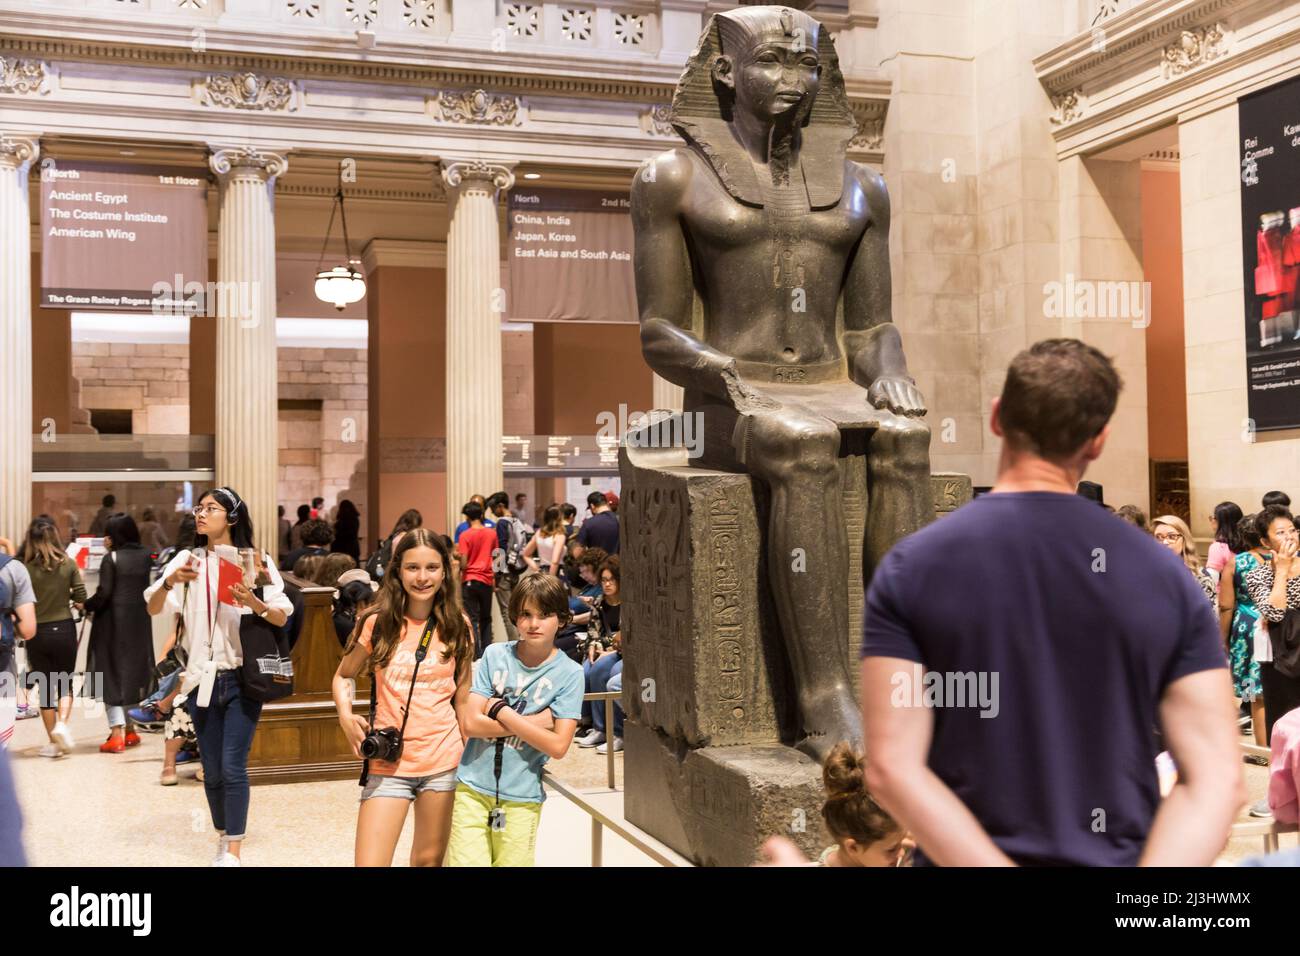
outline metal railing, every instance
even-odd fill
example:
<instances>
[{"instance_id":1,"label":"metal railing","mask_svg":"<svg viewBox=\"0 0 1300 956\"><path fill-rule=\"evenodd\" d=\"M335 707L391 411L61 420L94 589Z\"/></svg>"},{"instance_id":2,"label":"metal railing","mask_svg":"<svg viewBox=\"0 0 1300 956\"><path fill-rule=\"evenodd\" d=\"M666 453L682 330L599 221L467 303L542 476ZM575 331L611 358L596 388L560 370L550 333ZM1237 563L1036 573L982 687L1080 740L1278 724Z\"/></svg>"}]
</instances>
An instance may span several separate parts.
<instances>
[{"instance_id":1,"label":"metal railing","mask_svg":"<svg viewBox=\"0 0 1300 956\"><path fill-rule=\"evenodd\" d=\"M682 858L670 854L643 838L639 831L615 819L596 806L582 793L557 780L549 770L544 770L543 777L545 783L591 817L591 867L603 866L603 845L604 829L608 829L662 866L675 867L684 865ZM584 702L603 703L605 711L605 723L607 738L607 787L612 792L617 792L615 769L614 728L614 703L622 694L618 691L585 693Z\"/></svg>"}]
</instances>

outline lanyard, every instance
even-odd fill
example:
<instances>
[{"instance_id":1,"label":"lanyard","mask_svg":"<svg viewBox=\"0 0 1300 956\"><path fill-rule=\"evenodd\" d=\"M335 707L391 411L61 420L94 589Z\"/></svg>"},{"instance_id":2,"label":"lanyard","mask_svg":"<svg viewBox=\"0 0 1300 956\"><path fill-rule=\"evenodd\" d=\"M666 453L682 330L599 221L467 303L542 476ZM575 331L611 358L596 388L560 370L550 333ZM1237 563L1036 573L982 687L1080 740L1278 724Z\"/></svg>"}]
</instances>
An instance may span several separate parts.
<instances>
[{"instance_id":1,"label":"lanyard","mask_svg":"<svg viewBox=\"0 0 1300 956\"><path fill-rule=\"evenodd\" d=\"M212 648L216 620L219 613L220 603L215 612L213 611L209 578L209 572L210 566L208 561L209 555L205 550L204 565L204 590L207 606L207 620L209 627L207 638L207 649L209 662L213 659Z\"/></svg>"}]
</instances>

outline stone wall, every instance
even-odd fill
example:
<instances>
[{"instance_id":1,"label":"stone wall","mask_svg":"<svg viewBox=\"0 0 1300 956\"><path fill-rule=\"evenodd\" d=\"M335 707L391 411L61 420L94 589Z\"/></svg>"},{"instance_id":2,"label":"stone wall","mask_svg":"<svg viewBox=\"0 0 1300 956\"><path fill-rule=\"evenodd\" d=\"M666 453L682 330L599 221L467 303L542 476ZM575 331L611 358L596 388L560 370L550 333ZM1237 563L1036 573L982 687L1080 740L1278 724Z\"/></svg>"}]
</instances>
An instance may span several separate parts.
<instances>
[{"instance_id":1,"label":"stone wall","mask_svg":"<svg viewBox=\"0 0 1300 956\"><path fill-rule=\"evenodd\" d=\"M72 370L75 382L74 393L79 395L78 406L84 410L97 409L131 410L132 414L132 433L139 435L189 435L189 398L190 360L188 344L79 342L72 343Z\"/></svg>"},{"instance_id":2,"label":"stone wall","mask_svg":"<svg viewBox=\"0 0 1300 956\"><path fill-rule=\"evenodd\" d=\"M292 521L295 507L318 495L325 498L327 509L347 497L365 514L366 499L367 358L365 349L322 348L279 348L278 355L280 401L319 401L320 409L281 409L279 416L279 499Z\"/></svg>"},{"instance_id":3,"label":"stone wall","mask_svg":"<svg viewBox=\"0 0 1300 956\"><path fill-rule=\"evenodd\" d=\"M367 361L365 349L331 348L278 348L279 399L319 403L319 407L281 409L279 415L279 454L278 499L292 519L296 506L320 494L329 508L346 496L365 514L366 494ZM72 348L74 387L80 409L130 410L135 435L189 435L190 351L188 344L74 342ZM103 494L111 491L123 500L131 499L123 483L85 488L84 493L70 497L74 488L59 486L59 511L93 515Z\"/></svg>"}]
</instances>

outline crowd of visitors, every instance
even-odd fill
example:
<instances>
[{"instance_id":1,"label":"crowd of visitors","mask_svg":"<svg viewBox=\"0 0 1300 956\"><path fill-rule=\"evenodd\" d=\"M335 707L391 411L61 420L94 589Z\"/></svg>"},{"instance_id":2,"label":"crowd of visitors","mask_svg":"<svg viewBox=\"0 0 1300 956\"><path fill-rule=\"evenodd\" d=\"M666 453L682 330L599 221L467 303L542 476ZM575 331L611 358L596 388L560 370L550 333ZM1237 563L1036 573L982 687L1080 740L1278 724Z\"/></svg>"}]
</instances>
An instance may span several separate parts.
<instances>
[{"instance_id":1,"label":"crowd of visitors","mask_svg":"<svg viewBox=\"0 0 1300 956\"><path fill-rule=\"evenodd\" d=\"M815 861L825 866L1209 864L1245 801L1242 759L1300 762L1300 527L1285 492L1268 492L1257 505L1222 501L1207 518L1214 537L1202 557L1184 512L1148 516L1138 505L1110 508L1084 474L1104 449L1122 384L1111 361L1077 340L1047 340L1013 360L989 425L1002 442L997 482L987 494L898 543L875 570L866 599L861 648L863 739L835 745L823 767L823 821L833 842ZM38 753L56 760L75 748L68 727L79 646L77 614L93 616L88 657L107 716L106 753L122 753L139 742L138 727L165 724L164 786L176 783L176 764L197 758L218 844L215 865L237 866L249 824L248 754L266 695L247 682L243 641L268 626L291 649L301 626L303 585L332 589L334 631L344 651L332 687L341 729L356 756L365 761L354 850L358 866L389 866L413 806L412 865L529 865L543 801L542 768L571 747L622 750L622 708L607 727L603 706L582 696L622 690L620 530L616 494L592 492L584 522L569 502L547 503L533 524L526 498L503 491L469 498L450 537L425 528L419 511L406 511L363 560L358 510L346 499L330 515L320 497L279 519L274 556L256 545L247 505L231 487L207 490L170 547L151 510L138 523L108 496L94 523L106 546L93 596L48 515L35 518L19 546L1 541L0 668L15 671L13 647L25 641L27 664L19 716L40 715L49 740ZM916 702L898 686L936 674L993 678L991 698ZM1273 787L1250 814L1293 813L1294 793ZM363 717L353 707L356 678L370 676L371 704ZM150 615L166 615L170 636L155 659ZM770 849L775 861L799 858L788 842ZM222 561L242 562L243 574L227 581ZM494 604L506 631L494 634Z\"/></svg>"}]
</instances>

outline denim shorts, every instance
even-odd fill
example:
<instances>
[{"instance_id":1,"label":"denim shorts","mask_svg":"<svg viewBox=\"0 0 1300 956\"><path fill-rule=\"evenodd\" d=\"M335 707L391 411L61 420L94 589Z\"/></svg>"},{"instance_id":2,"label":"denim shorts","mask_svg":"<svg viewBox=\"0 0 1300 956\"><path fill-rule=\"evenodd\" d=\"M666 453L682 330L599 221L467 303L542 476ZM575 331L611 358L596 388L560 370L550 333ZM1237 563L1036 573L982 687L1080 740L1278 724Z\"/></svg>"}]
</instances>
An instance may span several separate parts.
<instances>
[{"instance_id":1,"label":"denim shorts","mask_svg":"<svg viewBox=\"0 0 1300 956\"><path fill-rule=\"evenodd\" d=\"M418 794L429 792L450 792L456 790L456 769L441 773L417 777L402 777L370 774L360 798L361 802L376 797L402 798L408 800L414 800Z\"/></svg>"}]
</instances>

